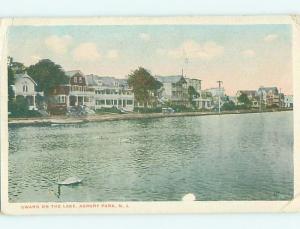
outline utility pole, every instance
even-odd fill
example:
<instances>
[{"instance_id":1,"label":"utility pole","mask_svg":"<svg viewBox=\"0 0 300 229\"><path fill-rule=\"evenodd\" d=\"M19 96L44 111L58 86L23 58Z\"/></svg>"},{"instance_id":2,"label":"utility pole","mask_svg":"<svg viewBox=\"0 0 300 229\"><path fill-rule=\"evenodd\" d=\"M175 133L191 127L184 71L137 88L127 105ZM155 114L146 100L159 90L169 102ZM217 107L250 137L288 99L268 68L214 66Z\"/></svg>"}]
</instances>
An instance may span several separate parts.
<instances>
[{"instance_id":1,"label":"utility pole","mask_svg":"<svg viewBox=\"0 0 300 229\"><path fill-rule=\"evenodd\" d=\"M218 92L219 96L219 103L218 110L220 115L221 101L221 97L220 99L221 95L220 97L221 90L220 92L221 86L221 85L223 82L224 81L219 81L221 80L217 81L219 90L219 94Z\"/></svg>"}]
</instances>

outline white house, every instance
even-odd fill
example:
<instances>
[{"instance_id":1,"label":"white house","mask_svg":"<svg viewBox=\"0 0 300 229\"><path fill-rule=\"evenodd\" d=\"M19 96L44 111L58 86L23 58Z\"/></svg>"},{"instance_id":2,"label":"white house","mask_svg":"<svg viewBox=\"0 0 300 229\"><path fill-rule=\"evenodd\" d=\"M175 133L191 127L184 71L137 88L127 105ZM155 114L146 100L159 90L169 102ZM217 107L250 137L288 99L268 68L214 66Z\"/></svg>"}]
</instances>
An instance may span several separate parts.
<instances>
[{"instance_id":1,"label":"white house","mask_svg":"<svg viewBox=\"0 0 300 229\"><path fill-rule=\"evenodd\" d=\"M20 96L21 96L25 97L28 103L29 109L30 110L36 110L36 97L38 93L36 91L35 88L37 85L35 81L25 72L25 73L15 75L15 84L13 85L12 86L14 93L15 97ZM43 95L43 93L39 93L41 95Z\"/></svg>"},{"instance_id":2,"label":"white house","mask_svg":"<svg viewBox=\"0 0 300 229\"><path fill-rule=\"evenodd\" d=\"M160 97L160 101L170 102L171 103L175 105L179 105L188 106L189 101L188 100L188 89L187 82L183 76L181 75L177 75L173 76L156 76L156 79L162 83L163 85Z\"/></svg>"},{"instance_id":3,"label":"white house","mask_svg":"<svg viewBox=\"0 0 300 229\"><path fill-rule=\"evenodd\" d=\"M95 105L95 109L107 108L111 108L115 107L121 110L126 111L133 111L134 107L134 94L132 90L128 85L126 79L119 79L112 77L108 76L102 77L92 74L85 76L86 82L88 87L93 88L95 92L94 97Z\"/></svg>"},{"instance_id":4,"label":"white house","mask_svg":"<svg viewBox=\"0 0 300 229\"><path fill-rule=\"evenodd\" d=\"M293 108L293 95L285 95L284 98L284 107L287 108Z\"/></svg>"},{"instance_id":5,"label":"white house","mask_svg":"<svg viewBox=\"0 0 300 229\"><path fill-rule=\"evenodd\" d=\"M223 98L225 95L225 89L222 87L218 88L218 87L216 88L211 88L205 90L209 92L210 92L213 98L214 97L219 97Z\"/></svg>"}]
</instances>

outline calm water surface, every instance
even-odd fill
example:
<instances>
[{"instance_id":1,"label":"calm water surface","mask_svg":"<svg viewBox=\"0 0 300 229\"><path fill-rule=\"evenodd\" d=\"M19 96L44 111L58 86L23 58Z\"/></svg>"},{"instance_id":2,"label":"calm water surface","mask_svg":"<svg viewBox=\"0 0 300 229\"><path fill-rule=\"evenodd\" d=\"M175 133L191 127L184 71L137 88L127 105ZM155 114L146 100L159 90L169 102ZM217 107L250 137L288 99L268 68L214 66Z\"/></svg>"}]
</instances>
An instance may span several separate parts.
<instances>
[{"instance_id":1,"label":"calm water surface","mask_svg":"<svg viewBox=\"0 0 300 229\"><path fill-rule=\"evenodd\" d=\"M214 116L180 117L140 120L116 121L59 126L9 127L9 139L10 143L9 158L9 196L10 202L82 201L163 201L180 200L185 193L195 193L197 200L282 200L291 199L293 195L293 112L270 113ZM57 179L62 180L72 176L77 176L85 179L82 184L75 186L62 186L58 197Z\"/></svg>"}]
</instances>

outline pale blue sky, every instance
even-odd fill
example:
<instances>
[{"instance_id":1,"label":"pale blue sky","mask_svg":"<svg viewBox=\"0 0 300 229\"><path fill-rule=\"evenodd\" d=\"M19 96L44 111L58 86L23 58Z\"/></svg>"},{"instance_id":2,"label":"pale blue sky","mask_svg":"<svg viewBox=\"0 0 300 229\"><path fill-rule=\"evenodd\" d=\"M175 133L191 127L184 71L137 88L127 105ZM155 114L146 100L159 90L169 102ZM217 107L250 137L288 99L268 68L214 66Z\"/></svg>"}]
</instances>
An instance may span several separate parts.
<instances>
[{"instance_id":1,"label":"pale blue sky","mask_svg":"<svg viewBox=\"0 0 300 229\"><path fill-rule=\"evenodd\" d=\"M161 75L180 74L183 67L186 76L202 79L204 88L216 86L216 80L223 80L227 94L233 94L240 89L256 89L260 86L278 86L285 93L292 94L292 72L291 29L290 25L236 25L232 26L226 25L142 25L140 26L20 26L11 27L9 31L9 55L13 56L15 60L23 62L27 65L33 64L42 58L48 58L59 64L66 70L79 69L87 74L110 75L122 78L140 65L148 69L154 74Z\"/></svg>"}]
</instances>

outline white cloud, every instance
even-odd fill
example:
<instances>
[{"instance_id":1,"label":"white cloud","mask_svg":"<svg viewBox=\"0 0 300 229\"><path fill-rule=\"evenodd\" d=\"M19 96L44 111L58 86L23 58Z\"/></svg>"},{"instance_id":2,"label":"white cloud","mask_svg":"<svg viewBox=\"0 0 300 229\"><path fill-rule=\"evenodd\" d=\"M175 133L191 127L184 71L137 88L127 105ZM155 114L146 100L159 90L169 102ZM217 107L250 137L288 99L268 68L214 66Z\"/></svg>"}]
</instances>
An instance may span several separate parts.
<instances>
[{"instance_id":1,"label":"white cloud","mask_svg":"<svg viewBox=\"0 0 300 229\"><path fill-rule=\"evenodd\" d=\"M73 51L73 57L75 61L86 61L90 62L99 61L101 58L100 52L99 52L95 43L88 42L86 43L82 43L76 47Z\"/></svg>"},{"instance_id":2,"label":"white cloud","mask_svg":"<svg viewBox=\"0 0 300 229\"><path fill-rule=\"evenodd\" d=\"M219 45L214 42L210 41L203 44L197 43L196 41L192 40L188 40L184 42L177 48L169 50L157 49L156 52L160 55L168 55L169 57L176 58L190 58L190 59L194 58L208 60L219 57L220 56L224 53L224 47L223 47Z\"/></svg>"},{"instance_id":3,"label":"white cloud","mask_svg":"<svg viewBox=\"0 0 300 229\"><path fill-rule=\"evenodd\" d=\"M113 60L115 60L119 58L119 51L114 49L110 50L107 52L107 58Z\"/></svg>"},{"instance_id":4,"label":"white cloud","mask_svg":"<svg viewBox=\"0 0 300 229\"><path fill-rule=\"evenodd\" d=\"M139 36L140 39L146 42L150 41L151 38L149 34L147 33L140 33Z\"/></svg>"},{"instance_id":5,"label":"white cloud","mask_svg":"<svg viewBox=\"0 0 300 229\"><path fill-rule=\"evenodd\" d=\"M250 57L250 58L255 56L256 54L254 50L248 49L243 51L242 50L242 55L245 57Z\"/></svg>"},{"instance_id":6,"label":"white cloud","mask_svg":"<svg viewBox=\"0 0 300 229\"><path fill-rule=\"evenodd\" d=\"M270 42L275 41L278 37L278 35L276 34L269 34L265 36L264 39L265 42Z\"/></svg>"},{"instance_id":7,"label":"white cloud","mask_svg":"<svg viewBox=\"0 0 300 229\"><path fill-rule=\"evenodd\" d=\"M51 36L50 36L45 39L45 43L48 49L49 49L55 53L59 54L63 54L67 52L68 50L68 48L72 41L72 37L68 35L61 36L53 35Z\"/></svg>"},{"instance_id":8,"label":"white cloud","mask_svg":"<svg viewBox=\"0 0 300 229\"><path fill-rule=\"evenodd\" d=\"M39 55L32 55L31 58L32 60L37 62L42 59Z\"/></svg>"}]
</instances>

